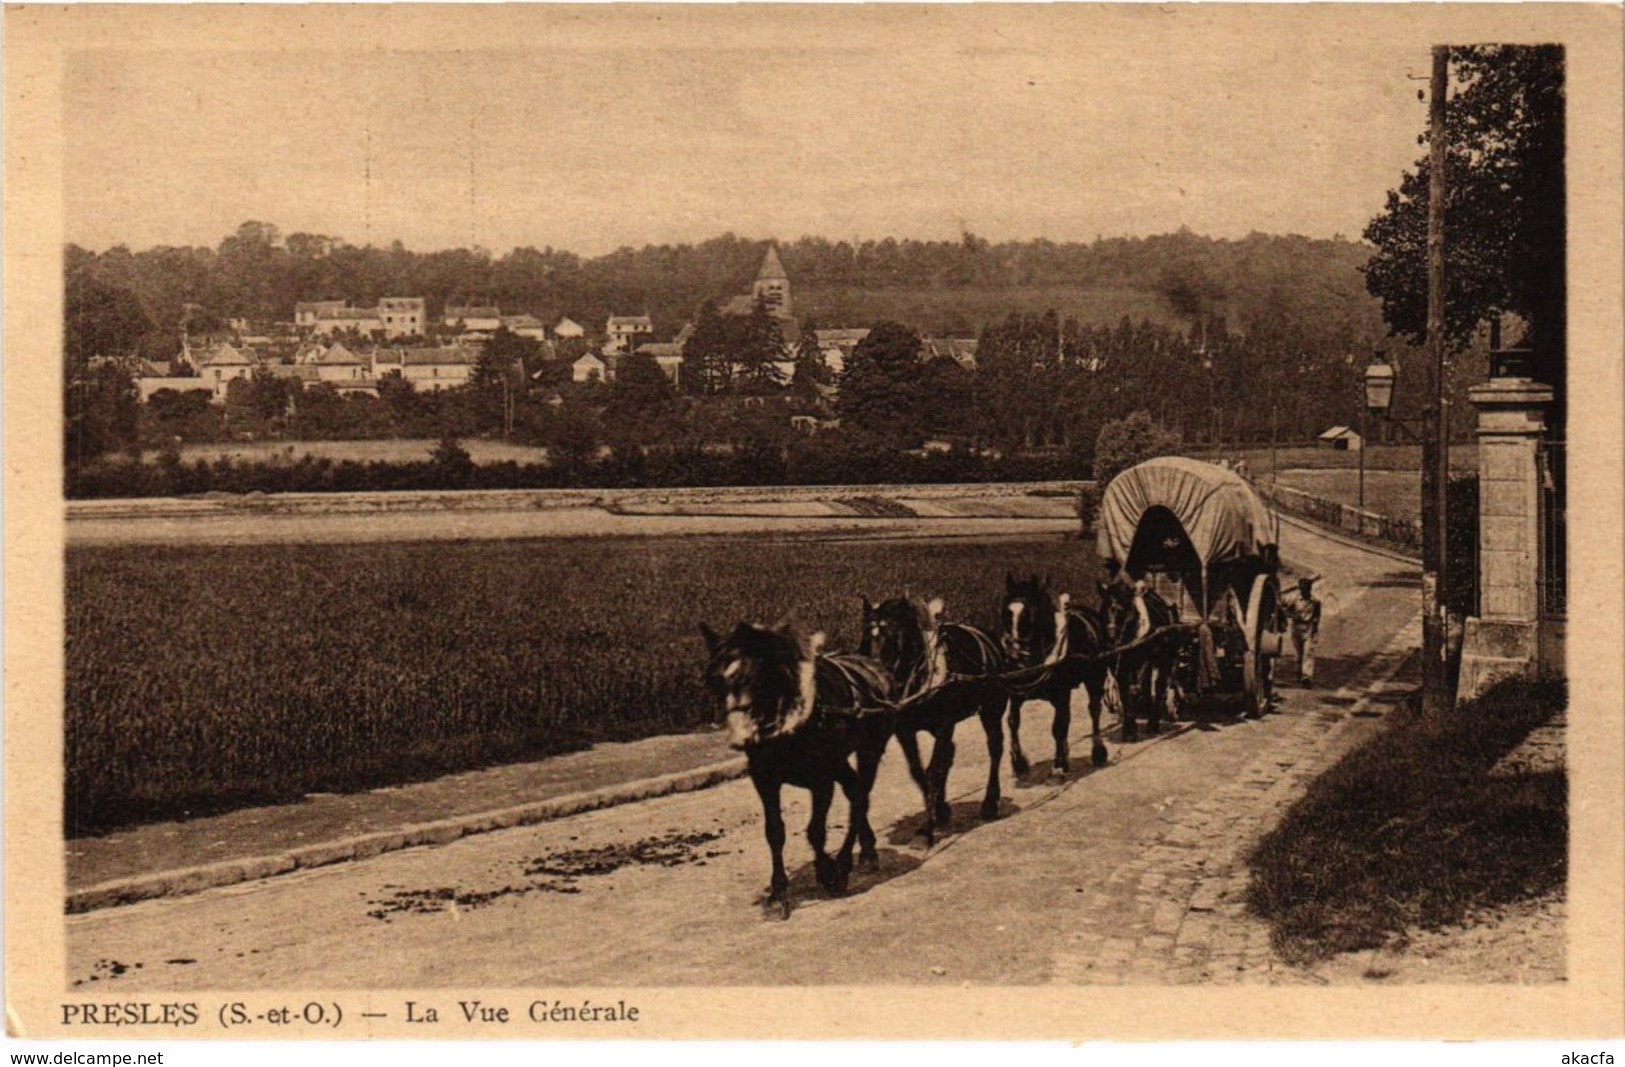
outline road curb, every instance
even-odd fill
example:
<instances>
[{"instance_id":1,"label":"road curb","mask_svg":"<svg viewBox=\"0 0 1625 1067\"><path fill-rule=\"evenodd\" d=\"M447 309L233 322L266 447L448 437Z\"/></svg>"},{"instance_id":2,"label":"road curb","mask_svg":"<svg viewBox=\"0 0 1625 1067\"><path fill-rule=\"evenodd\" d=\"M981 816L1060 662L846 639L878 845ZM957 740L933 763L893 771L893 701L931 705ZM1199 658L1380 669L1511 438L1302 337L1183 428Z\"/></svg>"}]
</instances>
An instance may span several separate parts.
<instances>
[{"instance_id":1,"label":"road curb","mask_svg":"<svg viewBox=\"0 0 1625 1067\"><path fill-rule=\"evenodd\" d=\"M597 810L674 794L703 790L743 776L747 767L744 757L739 757L690 770L524 804L306 846L271 856L252 857L113 880L69 892L65 912L75 914L165 897L180 896L297 871L362 859L407 848L447 844L462 837L545 822Z\"/></svg>"}]
</instances>

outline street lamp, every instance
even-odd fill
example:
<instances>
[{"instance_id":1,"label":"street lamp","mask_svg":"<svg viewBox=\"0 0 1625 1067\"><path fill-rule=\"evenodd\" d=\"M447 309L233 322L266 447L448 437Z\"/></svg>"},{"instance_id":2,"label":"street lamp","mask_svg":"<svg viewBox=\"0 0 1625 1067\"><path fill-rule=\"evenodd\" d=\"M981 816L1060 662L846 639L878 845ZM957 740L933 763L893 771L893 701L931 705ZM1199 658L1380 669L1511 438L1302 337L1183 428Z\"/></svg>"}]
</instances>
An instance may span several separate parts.
<instances>
[{"instance_id":1,"label":"street lamp","mask_svg":"<svg viewBox=\"0 0 1625 1067\"><path fill-rule=\"evenodd\" d=\"M1377 350L1373 354L1374 362L1366 368L1364 377L1367 412L1385 418L1391 407L1395 378L1395 370L1385 359L1381 351Z\"/></svg>"},{"instance_id":2,"label":"street lamp","mask_svg":"<svg viewBox=\"0 0 1625 1067\"><path fill-rule=\"evenodd\" d=\"M1392 421L1389 416L1395 382L1395 368L1387 363L1380 349L1373 352L1373 361L1366 369L1364 375L1365 404L1360 423L1360 445L1358 495L1358 507L1364 511L1365 459L1365 448L1369 445L1366 416L1374 415L1386 421Z\"/></svg>"}]
</instances>

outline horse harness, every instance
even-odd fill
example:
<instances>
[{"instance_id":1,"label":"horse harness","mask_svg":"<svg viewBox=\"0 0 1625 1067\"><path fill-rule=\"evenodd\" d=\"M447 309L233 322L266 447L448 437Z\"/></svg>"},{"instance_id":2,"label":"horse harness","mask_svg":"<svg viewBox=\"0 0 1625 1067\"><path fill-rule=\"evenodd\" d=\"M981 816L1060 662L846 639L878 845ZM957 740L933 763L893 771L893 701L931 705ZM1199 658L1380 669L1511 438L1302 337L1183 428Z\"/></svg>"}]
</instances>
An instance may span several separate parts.
<instances>
[{"instance_id":1,"label":"horse harness","mask_svg":"<svg viewBox=\"0 0 1625 1067\"><path fill-rule=\"evenodd\" d=\"M841 653L827 654L819 652L812 661L805 661L801 669L812 667L810 703L802 707L808 691L801 687L794 701L770 724L759 731L759 742L768 742L792 736L821 715L842 718L858 719L878 713L893 713L897 705L882 697L865 695L880 692L879 679L870 677L857 665L847 662L848 657ZM826 667L834 671L843 683L851 698L849 703L833 703L827 699L818 683L817 672L820 667Z\"/></svg>"},{"instance_id":2,"label":"horse harness","mask_svg":"<svg viewBox=\"0 0 1625 1067\"><path fill-rule=\"evenodd\" d=\"M997 674L978 674L950 671L949 650L943 638L944 633L950 630L963 634L976 645L985 663L998 663L1002 657L996 645L980 630L957 623L943 623L938 626L921 629L924 648L899 689L900 697L894 706L899 712L935 694L947 685L958 682L999 680L1004 676Z\"/></svg>"}]
</instances>

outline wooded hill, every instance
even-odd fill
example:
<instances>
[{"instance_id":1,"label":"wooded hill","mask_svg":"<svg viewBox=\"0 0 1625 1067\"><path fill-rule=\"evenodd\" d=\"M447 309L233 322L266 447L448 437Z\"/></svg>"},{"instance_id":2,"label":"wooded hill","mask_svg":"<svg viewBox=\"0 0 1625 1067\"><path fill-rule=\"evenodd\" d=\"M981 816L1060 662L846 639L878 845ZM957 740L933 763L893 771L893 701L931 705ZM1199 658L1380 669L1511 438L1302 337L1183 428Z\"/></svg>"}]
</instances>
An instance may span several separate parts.
<instances>
[{"instance_id":1,"label":"wooded hill","mask_svg":"<svg viewBox=\"0 0 1625 1067\"><path fill-rule=\"evenodd\" d=\"M189 303L196 332L220 328L233 317L261 323L292 321L295 302L334 298L369 307L383 296L424 296L433 321L447 304L496 304L509 313L530 312L551 323L566 315L596 330L609 314L649 313L660 335L673 334L703 301L747 292L769 243L728 234L696 244L646 246L589 258L550 248L521 247L498 257L479 247L415 253L401 245L357 247L336 237L299 233L284 236L271 224L249 221L215 247L158 247L134 253L121 245L97 254L70 244L66 255L70 357L112 353L88 350L137 344L152 358L166 358ZM969 233L959 241L880 240L852 243L807 236L778 246L790 278L795 316L826 326L865 326L890 318L928 335L972 336L1011 313L1056 311L1063 320L1115 325L1125 318L1184 329L1211 314L1238 330L1282 315L1361 342L1383 335L1378 305L1366 292L1359 268L1371 257L1369 246L1344 240L1256 234L1240 240L1212 239L1183 230L1174 234L1067 244L1038 240L992 244ZM111 335L86 336L81 312L116 318Z\"/></svg>"}]
</instances>

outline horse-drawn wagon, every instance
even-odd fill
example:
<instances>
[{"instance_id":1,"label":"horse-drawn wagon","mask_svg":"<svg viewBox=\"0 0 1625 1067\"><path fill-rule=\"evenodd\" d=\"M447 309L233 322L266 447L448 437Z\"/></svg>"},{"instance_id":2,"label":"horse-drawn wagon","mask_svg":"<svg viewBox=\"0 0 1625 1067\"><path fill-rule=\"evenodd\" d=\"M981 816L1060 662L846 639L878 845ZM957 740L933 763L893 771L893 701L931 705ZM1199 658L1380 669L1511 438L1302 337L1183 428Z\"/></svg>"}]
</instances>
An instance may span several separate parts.
<instances>
[{"instance_id":1,"label":"horse-drawn wagon","mask_svg":"<svg viewBox=\"0 0 1625 1067\"><path fill-rule=\"evenodd\" d=\"M1108 583L1102 590L1102 609L1112 643L1126 652L1117 680L1125 702L1125 727L1132 732L1136 704L1156 724L1164 708L1177 716L1183 707L1207 698L1240 698L1248 716L1261 716L1270 704L1272 662L1282 651L1277 523L1248 482L1231 470L1187 458L1165 457L1146 461L1118 475L1105 489L1097 518L1097 554L1129 577Z\"/></svg>"}]
</instances>

